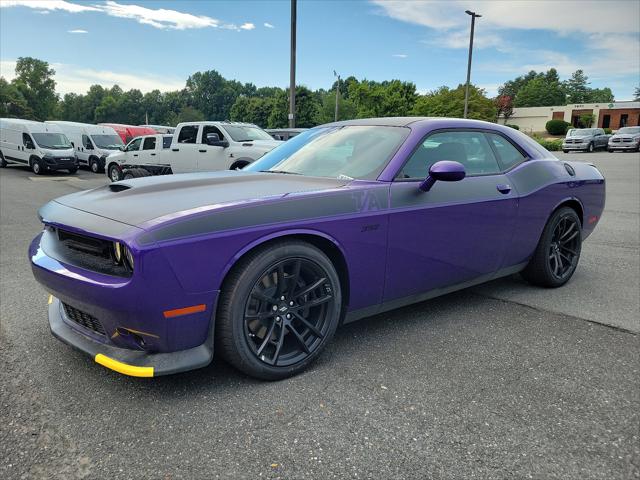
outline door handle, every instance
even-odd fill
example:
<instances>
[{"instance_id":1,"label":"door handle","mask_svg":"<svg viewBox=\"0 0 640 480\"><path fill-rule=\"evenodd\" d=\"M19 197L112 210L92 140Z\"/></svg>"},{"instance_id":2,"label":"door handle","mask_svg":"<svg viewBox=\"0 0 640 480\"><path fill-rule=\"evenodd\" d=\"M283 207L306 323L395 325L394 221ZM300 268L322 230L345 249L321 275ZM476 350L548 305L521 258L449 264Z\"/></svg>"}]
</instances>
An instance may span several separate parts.
<instances>
[{"instance_id":1,"label":"door handle","mask_svg":"<svg viewBox=\"0 0 640 480\"><path fill-rule=\"evenodd\" d=\"M153 156L157 155L154 153L149 154L152 156Z\"/></svg>"},{"instance_id":2,"label":"door handle","mask_svg":"<svg viewBox=\"0 0 640 480\"><path fill-rule=\"evenodd\" d=\"M172 148L172 151L176 152L179 151L179 148Z\"/></svg>"},{"instance_id":3,"label":"door handle","mask_svg":"<svg viewBox=\"0 0 640 480\"><path fill-rule=\"evenodd\" d=\"M500 193L505 194L507 194L511 192L511 186L507 184L499 184L498 186L497 184L497 189Z\"/></svg>"},{"instance_id":4,"label":"door handle","mask_svg":"<svg viewBox=\"0 0 640 480\"><path fill-rule=\"evenodd\" d=\"M204 149L200 149L199 152L201 153L205 153L208 151L206 149L202 150Z\"/></svg>"},{"instance_id":5,"label":"door handle","mask_svg":"<svg viewBox=\"0 0 640 480\"><path fill-rule=\"evenodd\" d=\"M139 155L137 154L133 154L134 157L137 157Z\"/></svg>"}]
</instances>

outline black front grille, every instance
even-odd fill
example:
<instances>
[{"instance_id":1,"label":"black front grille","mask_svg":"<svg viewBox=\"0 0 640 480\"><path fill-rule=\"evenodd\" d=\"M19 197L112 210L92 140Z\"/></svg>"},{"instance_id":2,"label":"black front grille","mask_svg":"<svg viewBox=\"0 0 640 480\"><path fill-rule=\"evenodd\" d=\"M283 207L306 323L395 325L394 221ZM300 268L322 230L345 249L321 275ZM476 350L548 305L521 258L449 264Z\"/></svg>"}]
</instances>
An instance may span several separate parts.
<instances>
[{"instance_id":1,"label":"black front grille","mask_svg":"<svg viewBox=\"0 0 640 480\"><path fill-rule=\"evenodd\" d=\"M91 315L67 304L63 302L63 307L65 311L67 318L72 321L102 336L107 336L103 326L101 325L100 321Z\"/></svg>"}]
</instances>

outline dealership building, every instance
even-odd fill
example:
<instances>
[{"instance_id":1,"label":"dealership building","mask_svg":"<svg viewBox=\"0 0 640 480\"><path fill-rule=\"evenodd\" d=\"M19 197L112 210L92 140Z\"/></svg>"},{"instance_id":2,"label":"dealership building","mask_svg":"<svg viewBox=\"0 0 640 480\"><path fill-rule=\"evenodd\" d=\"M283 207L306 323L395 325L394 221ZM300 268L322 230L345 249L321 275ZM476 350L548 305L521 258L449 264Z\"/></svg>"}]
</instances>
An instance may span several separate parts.
<instances>
[{"instance_id":1,"label":"dealership building","mask_svg":"<svg viewBox=\"0 0 640 480\"><path fill-rule=\"evenodd\" d=\"M596 120L593 126L615 130L627 126L640 126L640 102L634 101L582 104L572 104L563 106L531 107L513 108L513 114L505 121L501 115L500 122L517 125L522 131L531 132L544 132L547 121L554 119L563 120L577 126L580 116L586 114L592 114Z\"/></svg>"}]
</instances>

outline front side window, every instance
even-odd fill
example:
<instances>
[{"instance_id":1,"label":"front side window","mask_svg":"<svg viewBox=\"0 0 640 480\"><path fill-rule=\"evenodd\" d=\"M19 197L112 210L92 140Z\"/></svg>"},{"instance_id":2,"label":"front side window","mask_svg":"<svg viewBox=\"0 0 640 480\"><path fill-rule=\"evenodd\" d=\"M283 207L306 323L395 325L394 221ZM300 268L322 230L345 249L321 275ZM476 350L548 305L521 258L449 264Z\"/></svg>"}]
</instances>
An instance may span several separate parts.
<instances>
[{"instance_id":1,"label":"front side window","mask_svg":"<svg viewBox=\"0 0 640 480\"><path fill-rule=\"evenodd\" d=\"M35 147L31 138L29 134L25 133L23 133L22 136L23 141L23 145L25 148L32 149Z\"/></svg>"},{"instance_id":2,"label":"front side window","mask_svg":"<svg viewBox=\"0 0 640 480\"><path fill-rule=\"evenodd\" d=\"M139 137L134 139L127 145L126 150L127 151L135 151L139 150L142 140L143 139Z\"/></svg>"},{"instance_id":3,"label":"front side window","mask_svg":"<svg viewBox=\"0 0 640 480\"><path fill-rule=\"evenodd\" d=\"M61 133L34 133L33 136L36 142L41 148L54 149L68 149L73 148L67 137Z\"/></svg>"},{"instance_id":4,"label":"front side window","mask_svg":"<svg viewBox=\"0 0 640 480\"><path fill-rule=\"evenodd\" d=\"M92 149L93 147L89 138L87 135L82 135L82 142L84 147L88 149Z\"/></svg>"},{"instance_id":5,"label":"front side window","mask_svg":"<svg viewBox=\"0 0 640 480\"><path fill-rule=\"evenodd\" d=\"M196 142L198 131L198 125L186 125L181 128L178 138L178 143L191 143L195 144Z\"/></svg>"},{"instance_id":6,"label":"front side window","mask_svg":"<svg viewBox=\"0 0 640 480\"><path fill-rule=\"evenodd\" d=\"M508 170L527 159L514 145L505 138L496 134L488 134L489 137L497 153L503 169Z\"/></svg>"},{"instance_id":7,"label":"front side window","mask_svg":"<svg viewBox=\"0 0 640 480\"><path fill-rule=\"evenodd\" d=\"M213 133L217 134L218 135L220 140L224 140L224 137L221 131L216 126L208 125L204 125L203 128L201 143L206 144L207 135Z\"/></svg>"},{"instance_id":8,"label":"front side window","mask_svg":"<svg viewBox=\"0 0 640 480\"><path fill-rule=\"evenodd\" d=\"M101 135L92 135L91 138L97 147L103 149L112 150L116 150L120 149L123 145L121 138L117 135L99 134Z\"/></svg>"},{"instance_id":9,"label":"front side window","mask_svg":"<svg viewBox=\"0 0 640 480\"><path fill-rule=\"evenodd\" d=\"M448 131L433 134L427 137L412 155L399 174L397 178L406 179L423 179L428 175L429 169L436 162L446 160L459 162L464 166L467 175L495 174L500 171L499 165L484 133L471 131Z\"/></svg>"},{"instance_id":10,"label":"front side window","mask_svg":"<svg viewBox=\"0 0 640 480\"><path fill-rule=\"evenodd\" d=\"M143 148L143 150L154 150L156 146L156 141L155 137L148 137L144 139Z\"/></svg>"},{"instance_id":11,"label":"front side window","mask_svg":"<svg viewBox=\"0 0 640 480\"><path fill-rule=\"evenodd\" d=\"M309 130L276 148L244 169L251 171L267 171L333 178L356 179L376 179L390 159L407 137L410 129L402 127L367 126L346 126L342 127L322 127Z\"/></svg>"}]
</instances>

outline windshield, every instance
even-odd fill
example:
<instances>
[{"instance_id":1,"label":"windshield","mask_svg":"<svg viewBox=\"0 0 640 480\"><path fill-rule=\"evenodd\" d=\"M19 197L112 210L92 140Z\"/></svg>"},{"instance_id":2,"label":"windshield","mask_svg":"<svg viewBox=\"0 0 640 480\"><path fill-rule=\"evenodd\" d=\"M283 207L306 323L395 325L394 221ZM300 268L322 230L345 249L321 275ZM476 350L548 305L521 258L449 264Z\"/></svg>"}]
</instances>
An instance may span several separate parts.
<instances>
[{"instance_id":1,"label":"windshield","mask_svg":"<svg viewBox=\"0 0 640 480\"><path fill-rule=\"evenodd\" d=\"M250 171L265 171L335 178L358 179L376 179L387 163L408 135L410 129L403 127L361 126L346 126L344 127L319 127L304 132L278 147L244 169Z\"/></svg>"},{"instance_id":2,"label":"windshield","mask_svg":"<svg viewBox=\"0 0 640 480\"><path fill-rule=\"evenodd\" d=\"M32 133L33 137L38 146L42 148L53 149L68 149L73 148L71 144L65 135L60 133Z\"/></svg>"},{"instance_id":3,"label":"windshield","mask_svg":"<svg viewBox=\"0 0 640 480\"><path fill-rule=\"evenodd\" d=\"M96 147L103 149L114 150L120 149L124 145L121 139L118 135L92 135L91 137Z\"/></svg>"},{"instance_id":4,"label":"windshield","mask_svg":"<svg viewBox=\"0 0 640 480\"><path fill-rule=\"evenodd\" d=\"M567 136L589 136L594 134L595 133L595 129L572 129L568 132Z\"/></svg>"},{"instance_id":5,"label":"windshield","mask_svg":"<svg viewBox=\"0 0 640 480\"><path fill-rule=\"evenodd\" d=\"M239 142L258 140L274 140L271 136L260 128L256 127L237 125L224 125L225 130L226 130L234 141Z\"/></svg>"},{"instance_id":6,"label":"windshield","mask_svg":"<svg viewBox=\"0 0 640 480\"><path fill-rule=\"evenodd\" d=\"M625 127L620 129L615 133L620 134L640 134L640 127Z\"/></svg>"}]
</instances>

